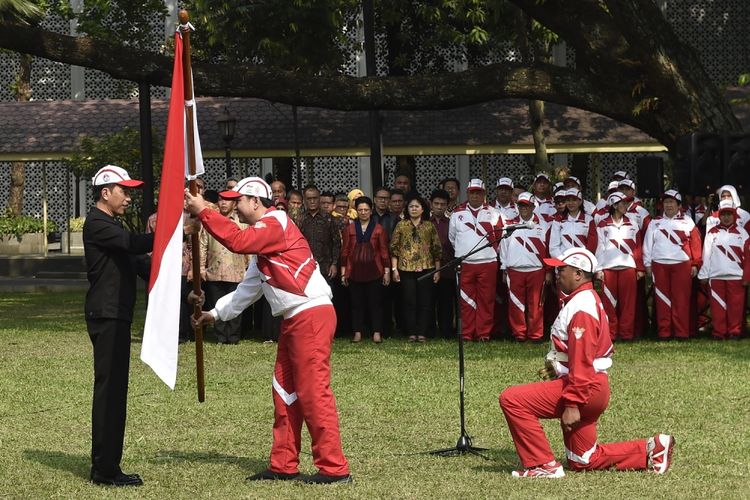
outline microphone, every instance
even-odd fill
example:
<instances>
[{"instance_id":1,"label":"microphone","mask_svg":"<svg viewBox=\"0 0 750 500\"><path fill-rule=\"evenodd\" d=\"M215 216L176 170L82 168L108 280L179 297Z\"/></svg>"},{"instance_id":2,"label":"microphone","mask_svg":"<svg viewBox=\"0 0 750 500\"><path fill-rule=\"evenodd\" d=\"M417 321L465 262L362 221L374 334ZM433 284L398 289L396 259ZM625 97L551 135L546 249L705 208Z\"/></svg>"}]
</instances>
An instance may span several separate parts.
<instances>
[{"instance_id":1,"label":"microphone","mask_svg":"<svg viewBox=\"0 0 750 500\"><path fill-rule=\"evenodd\" d=\"M536 225L532 220L524 222L515 224L508 225L503 227L503 230L509 233L519 229L533 229Z\"/></svg>"}]
</instances>

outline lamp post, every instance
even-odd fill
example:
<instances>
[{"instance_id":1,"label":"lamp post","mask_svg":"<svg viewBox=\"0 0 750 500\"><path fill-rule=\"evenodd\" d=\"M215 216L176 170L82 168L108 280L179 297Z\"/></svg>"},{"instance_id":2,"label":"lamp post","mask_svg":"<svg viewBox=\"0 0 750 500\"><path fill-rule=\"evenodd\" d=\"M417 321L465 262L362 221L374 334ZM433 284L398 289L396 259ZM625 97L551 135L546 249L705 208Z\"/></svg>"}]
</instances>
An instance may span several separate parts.
<instances>
[{"instance_id":1,"label":"lamp post","mask_svg":"<svg viewBox=\"0 0 750 500\"><path fill-rule=\"evenodd\" d=\"M231 153L230 144L233 139L235 133L236 121L237 121L229 112L228 108L224 107L224 112L220 119L216 120L222 133L225 146L226 176L227 180L232 177L231 159Z\"/></svg>"}]
</instances>

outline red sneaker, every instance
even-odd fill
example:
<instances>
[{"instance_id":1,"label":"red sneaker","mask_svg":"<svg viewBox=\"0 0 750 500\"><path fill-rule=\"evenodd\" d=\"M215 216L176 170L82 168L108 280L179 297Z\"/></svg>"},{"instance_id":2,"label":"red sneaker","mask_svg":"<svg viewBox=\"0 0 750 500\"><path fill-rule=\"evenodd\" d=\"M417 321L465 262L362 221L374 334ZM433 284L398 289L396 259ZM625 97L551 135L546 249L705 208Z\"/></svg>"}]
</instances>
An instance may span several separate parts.
<instances>
[{"instance_id":1,"label":"red sneaker","mask_svg":"<svg viewBox=\"0 0 750 500\"><path fill-rule=\"evenodd\" d=\"M664 474L670 466L672 457L672 453L675 442L674 436L664 434L657 434L648 440L647 445L648 463L648 469L658 474Z\"/></svg>"},{"instance_id":2,"label":"red sneaker","mask_svg":"<svg viewBox=\"0 0 750 500\"><path fill-rule=\"evenodd\" d=\"M556 461L552 461L547 464L540 465L536 467L514 471L512 473L512 477L521 478L561 478L566 476L561 463Z\"/></svg>"}]
</instances>

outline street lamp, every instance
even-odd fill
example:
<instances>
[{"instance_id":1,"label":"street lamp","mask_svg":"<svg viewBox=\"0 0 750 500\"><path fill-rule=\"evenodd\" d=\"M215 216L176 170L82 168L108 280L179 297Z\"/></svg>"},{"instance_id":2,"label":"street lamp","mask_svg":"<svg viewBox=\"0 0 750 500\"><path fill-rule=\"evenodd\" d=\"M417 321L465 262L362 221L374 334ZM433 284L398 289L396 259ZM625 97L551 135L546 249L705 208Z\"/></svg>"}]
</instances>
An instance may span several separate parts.
<instances>
[{"instance_id":1,"label":"street lamp","mask_svg":"<svg viewBox=\"0 0 750 500\"><path fill-rule=\"evenodd\" d=\"M233 139L237 120L230 114L228 108L224 106L224 112L220 119L217 120L220 130L223 135L223 139L225 144L226 177L228 179L232 177L231 158L231 153L230 144Z\"/></svg>"}]
</instances>

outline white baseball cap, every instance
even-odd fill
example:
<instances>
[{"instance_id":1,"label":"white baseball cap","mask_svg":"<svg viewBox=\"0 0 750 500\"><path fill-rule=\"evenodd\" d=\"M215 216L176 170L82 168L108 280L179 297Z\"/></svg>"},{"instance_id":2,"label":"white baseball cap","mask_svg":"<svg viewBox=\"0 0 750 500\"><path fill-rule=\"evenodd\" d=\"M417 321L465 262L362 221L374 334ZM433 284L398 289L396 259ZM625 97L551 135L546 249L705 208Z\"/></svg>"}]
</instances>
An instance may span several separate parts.
<instances>
[{"instance_id":1,"label":"white baseball cap","mask_svg":"<svg viewBox=\"0 0 750 500\"><path fill-rule=\"evenodd\" d=\"M540 172L535 176L534 181L535 182L541 178L545 178L549 183L551 180L548 174L544 172Z\"/></svg>"},{"instance_id":2,"label":"white baseball cap","mask_svg":"<svg viewBox=\"0 0 750 500\"><path fill-rule=\"evenodd\" d=\"M92 178L92 185L97 186L111 184L116 184L130 188L136 188L142 186L144 181L131 179L127 171L120 167L113 165L106 165L97 171L95 175Z\"/></svg>"},{"instance_id":3,"label":"white baseball cap","mask_svg":"<svg viewBox=\"0 0 750 500\"><path fill-rule=\"evenodd\" d=\"M480 179L476 178L475 179L471 179L467 187L467 191L478 190L486 191L484 190L486 190L484 182Z\"/></svg>"},{"instance_id":4,"label":"white baseball cap","mask_svg":"<svg viewBox=\"0 0 750 500\"><path fill-rule=\"evenodd\" d=\"M625 171L618 171L613 174L613 177L619 177L622 179L629 179L629 174Z\"/></svg>"},{"instance_id":5,"label":"white baseball cap","mask_svg":"<svg viewBox=\"0 0 750 500\"><path fill-rule=\"evenodd\" d=\"M625 186L635 190L636 187L634 182L632 180L628 179L624 179L620 181L619 180L618 187Z\"/></svg>"},{"instance_id":6,"label":"white baseball cap","mask_svg":"<svg viewBox=\"0 0 750 500\"><path fill-rule=\"evenodd\" d=\"M575 197L582 200L582 196L580 190L576 188L572 188L565 191L565 196L568 197Z\"/></svg>"},{"instance_id":7,"label":"white baseball cap","mask_svg":"<svg viewBox=\"0 0 750 500\"><path fill-rule=\"evenodd\" d=\"M245 195L272 199L272 190L268 183L259 177L246 177L238 182L236 186L231 190L222 191L218 194L223 198L228 199L235 199Z\"/></svg>"},{"instance_id":8,"label":"white baseball cap","mask_svg":"<svg viewBox=\"0 0 750 500\"><path fill-rule=\"evenodd\" d=\"M511 188L515 187L514 186L513 180L507 177L502 177L497 180L496 187L507 186Z\"/></svg>"},{"instance_id":9,"label":"white baseball cap","mask_svg":"<svg viewBox=\"0 0 750 500\"><path fill-rule=\"evenodd\" d=\"M611 207L617 203L621 201L632 201L632 197L625 196L622 192L617 191L610 194L607 199L607 205Z\"/></svg>"},{"instance_id":10,"label":"white baseball cap","mask_svg":"<svg viewBox=\"0 0 750 500\"><path fill-rule=\"evenodd\" d=\"M597 259L591 252L584 248L571 247L562 254L559 259L551 258L545 258L544 263L549 266L554 267L571 266L582 270L586 272L593 272L597 267Z\"/></svg>"},{"instance_id":11,"label":"white baseball cap","mask_svg":"<svg viewBox=\"0 0 750 500\"><path fill-rule=\"evenodd\" d=\"M516 203L519 204L526 204L535 205L535 202L531 193L527 192L523 192L518 195L518 197Z\"/></svg>"},{"instance_id":12,"label":"white baseball cap","mask_svg":"<svg viewBox=\"0 0 750 500\"><path fill-rule=\"evenodd\" d=\"M619 187L619 181L611 181L608 185L608 187L607 191L613 191L618 189Z\"/></svg>"},{"instance_id":13,"label":"white baseball cap","mask_svg":"<svg viewBox=\"0 0 750 500\"><path fill-rule=\"evenodd\" d=\"M682 202L682 198L680 194L677 190L673 189L669 189L662 194L661 197L662 201L665 198L672 198L681 203Z\"/></svg>"},{"instance_id":14,"label":"white baseball cap","mask_svg":"<svg viewBox=\"0 0 750 500\"><path fill-rule=\"evenodd\" d=\"M724 199L726 200L721 200L719 203L718 210L720 213L724 211L730 211L734 213L736 213L736 208L734 203L733 200L729 199Z\"/></svg>"},{"instance_id":15,"label":"white baseball cap","mask_svg":"<svg viewBox=\"0 0 750 500\"><path fill-rule=\"evenodd\" d=\"M582 185L578 177L574 176L568 176L565 180L565 181L570 180L574 181L578 186Z\"/></svg>"}]
</instances>

